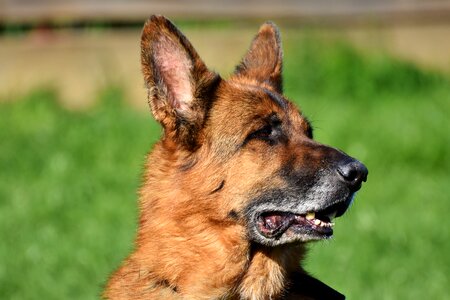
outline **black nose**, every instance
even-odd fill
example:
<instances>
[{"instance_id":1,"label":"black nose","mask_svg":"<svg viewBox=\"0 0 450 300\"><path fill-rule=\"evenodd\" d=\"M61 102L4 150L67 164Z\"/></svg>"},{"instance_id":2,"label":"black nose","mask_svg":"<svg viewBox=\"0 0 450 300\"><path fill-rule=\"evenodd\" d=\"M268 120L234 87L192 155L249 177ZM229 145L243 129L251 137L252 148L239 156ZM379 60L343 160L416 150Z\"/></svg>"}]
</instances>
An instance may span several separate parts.
<instances>
[{"instance_id":1,"label":"black nose","mask_svg":"<svg viewBox=\"0 0 450 300\"><path fill-rule=\"evenodd\" d=\"M337 171L340 176L341 180L348 184L349 188L355 191L359 190L363 181L365 182L367 178L368 171L365 165L356 160L351 159L353 160L349 161L345 161L337 166Z\"/></svg>"}]
</instances>

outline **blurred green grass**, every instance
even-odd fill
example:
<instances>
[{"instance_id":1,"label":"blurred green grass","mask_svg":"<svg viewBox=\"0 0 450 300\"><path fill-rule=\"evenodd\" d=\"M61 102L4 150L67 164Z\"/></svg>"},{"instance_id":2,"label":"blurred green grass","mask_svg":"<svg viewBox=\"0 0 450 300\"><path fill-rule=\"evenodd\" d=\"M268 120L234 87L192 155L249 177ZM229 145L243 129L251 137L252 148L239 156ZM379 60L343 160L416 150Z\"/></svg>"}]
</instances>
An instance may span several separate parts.
<instances>
[{"instance_id":1,"label":"blurred green grass","mask_svg":"<svg viewBox=\"0 0 450 300\"><path fill-rule=\"evenodd\" d=\"M285 87L287 96L298 103L313 122L316 139L339 148L363 161L371 171L367 182L359 193L351 210L337 222L335 238L331 241L314 244L307 261L307 270L352 299L449 299L448 292L450 265L449 222L445 215L449 210L449 148L450 82L447 76L431 71L421 70L411 64L395 60L385 55L363 55L343 43L320 42L312 38L300 39L291 38L285 46ZM111 87L99 96L98 105L86 112L71 112L59 107L57 94L47 89L38 90L21 99L0 104L0 248L0 293L2 299L97 299L108 276L131 249L136 227L137 214L136 195L145 156L161 131L148 112L138 112L125 105L120 87Z\"/></svg>"}]
</instances>

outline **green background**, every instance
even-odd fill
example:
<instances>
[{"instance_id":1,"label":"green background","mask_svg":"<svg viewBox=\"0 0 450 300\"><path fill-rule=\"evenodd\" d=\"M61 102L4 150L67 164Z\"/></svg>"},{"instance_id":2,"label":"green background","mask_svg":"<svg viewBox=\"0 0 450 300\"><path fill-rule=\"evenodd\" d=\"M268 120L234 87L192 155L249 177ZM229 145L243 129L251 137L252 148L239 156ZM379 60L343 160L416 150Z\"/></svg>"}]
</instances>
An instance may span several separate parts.
<instances>
[{"instance_id":1,"label":"green background","mask_svg":"<svg viewBox=\"0 0 450 300\"><path fill-rule=\"evenodd\" d=\"M285 94L299 105L313 123L316 140L339 148L364 162L371 172L350 211L336 222L334 240L313 244L305 265L307 270L351 299L449 299L450 250L448 213L450 208L449 147L450 85L447 75L420 69L408 63L397 61L383 54L361 54L344 43L319 41L311 37L297 39L294 35L285 46ZM159 136L160 129L148 112L134 110L124 103L121 86L110 86L99 95L96 106L84 112L71 112L60 107L57 93L44 87L24 97L0 104L0 265L0 294L2 299L97 299L108 276L131 250L137 222L137 190L145 156Z\"/></svg>"}]
</instances>

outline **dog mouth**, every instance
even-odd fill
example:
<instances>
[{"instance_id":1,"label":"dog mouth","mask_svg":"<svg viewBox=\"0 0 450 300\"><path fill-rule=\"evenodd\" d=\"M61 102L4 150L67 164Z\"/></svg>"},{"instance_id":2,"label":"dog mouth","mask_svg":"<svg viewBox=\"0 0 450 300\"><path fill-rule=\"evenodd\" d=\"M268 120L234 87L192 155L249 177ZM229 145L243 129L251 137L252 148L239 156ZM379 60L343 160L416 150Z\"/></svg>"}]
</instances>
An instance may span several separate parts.
<instances>
[{"instance_id":1,"label":"dog mouth","mask_svg":"<svg viewBox=\"0 0 450 300\"><path fill-rule=\"evenodd\" d=\"M332 236L334 223L331 221L333 217L322 215L318 213L312 212L305 214L297 214L286 212L267 212L258 217L257 223L258 229L262 235L263 235L267 238L277 238L289 230L296 232L303 232L309 234L322 235L326 237Z\"/></svg>"},{"instance_id":2,"label":"dog mouth","mask_svg":"<svg viewBox=\"0 0 450 300\"><path fill-rule=\"evenodd\" d=\"M266 238L275 240L281 238L282 236L289 239L295 239L297 238L302 241L324 239L330 238L333 234L333 219L342 215L348 207L348 202L341 202L332 205L324 209L316 211L311 211L304 213L299 213L279 211L266 211L258 215L256 219L256 227L260 234Z\"/></svg>"}]
</instances>

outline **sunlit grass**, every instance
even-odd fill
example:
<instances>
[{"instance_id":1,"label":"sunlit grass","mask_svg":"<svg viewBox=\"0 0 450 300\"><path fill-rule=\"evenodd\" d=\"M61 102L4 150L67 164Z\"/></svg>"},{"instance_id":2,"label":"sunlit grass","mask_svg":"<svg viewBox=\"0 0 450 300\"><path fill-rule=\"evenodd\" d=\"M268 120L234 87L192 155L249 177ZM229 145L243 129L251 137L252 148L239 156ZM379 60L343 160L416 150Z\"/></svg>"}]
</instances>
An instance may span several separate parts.
<instances>
[{"instance_id":1,"label":"sunlit grass","mask_svg":"<svg viewBox=\"0 0 450 300\"><path fill-rule=\"evenodd\" d=\"M363 161L369 168L369 178L348 214L337 221L335 238L331 241L313 245L307 263L308 270L352 299L448 299L449 265L449 222L445 215L449 210L449 144L450 87L448 79L436 73L422 71L409 64L396 61L386 56L366 57L343 45L325 44L310 40L292 41L285 48L285 89L288 96L299 104L315 126L315 139L339 148ZM97 106L86 112L69 112L59 107L57 94L45 90L37 91L24 98L0 105L0 269L0 293L2 299L97 299L108 275L127 254L132 246L137 217L136 194L145 155L161 132L148 113L137 112L124 105L120 89L111 88L101 95Z\"/></svg>"}]
</instances>

